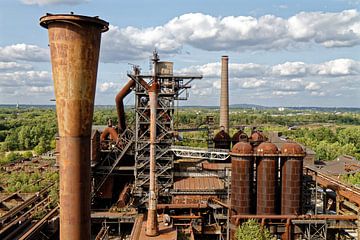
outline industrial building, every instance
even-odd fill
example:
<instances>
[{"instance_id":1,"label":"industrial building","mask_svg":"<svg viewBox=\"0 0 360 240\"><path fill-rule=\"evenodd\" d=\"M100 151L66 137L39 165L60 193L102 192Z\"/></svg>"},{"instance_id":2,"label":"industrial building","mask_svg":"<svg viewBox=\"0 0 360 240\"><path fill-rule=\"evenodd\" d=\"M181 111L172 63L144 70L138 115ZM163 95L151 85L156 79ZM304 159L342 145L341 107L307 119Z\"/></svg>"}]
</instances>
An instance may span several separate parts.
<instances>
[{"instance_id":1,"label":"industrial building","mask_svg":"<svg viewBox=\"0 0 360 240\"><path fill-rule=\"evenodd\" d=\"M202 76L175 75L173 71L174 63L160 60L158 52L154 51L152 58L152 73L143 75L139 66L134 66L128 76L128 81L114 98L118 119L113 119L102 131L92 128L92 119L101 33L108 30L108 23L98 18L75 15L54 15L48 14L40 19L40 24L48 30L56 98L56 106L59 130L57 141L57 158L60 174L60 220L59 236L60 240L75 239L233 239L237 227L249 219L256 219L278 239L360 239L358 218L360 199L360 189L346 185L320 169L309 160L305 161L308 150L296 143L282 139L273 134L266 134L253 127L248 135L244 126L233 136L229 136L229 123L228 68L229 56L222 56L221 64L220 125L215 127L212 115L207 118L208 148L185 147L174 144L178 133L187 129L175 129L174 122L176 102L188 100L192 81L200 80ZM133 122L126 122L124 100L130 94L134 95L134 108L135 118ZM36 229L38 235L42 229Z\"/></svg>"}]
</instances>

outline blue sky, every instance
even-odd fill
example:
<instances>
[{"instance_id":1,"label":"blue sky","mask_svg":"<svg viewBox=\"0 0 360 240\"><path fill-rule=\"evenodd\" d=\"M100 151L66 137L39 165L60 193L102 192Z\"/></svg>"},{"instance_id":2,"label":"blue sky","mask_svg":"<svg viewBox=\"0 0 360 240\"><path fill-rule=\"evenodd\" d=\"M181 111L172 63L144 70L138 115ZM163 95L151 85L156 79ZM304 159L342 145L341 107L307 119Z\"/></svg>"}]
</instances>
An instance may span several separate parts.
<instances>
[{"instance_id":1,"label":"blue sky","mask_svg":"<svg viewBox=\"0 0 360 240\"><path fill-rule=\"evenodd\" d=\"M50 104L49 99L53 98L53 91L49 56L47 31L39 26L38 19L46 13L72 13L99 17L111 23L110 31L103 34L96 97L96 104L113 104L115 95L126 81L126 72L131 69L128 63L140 64L144 72L149 70L148 60L152 50L156 47L162 60L175 61L175 71L180 74L202 74L204 78L194 83L190 93L190 99L181 105L218 105L219 99L220 55L228 55L230 59L230 104L250 103L272 106L337 106L360 107L360 0L280 1L191 1L187 0L171 1L158 0L136 1L52 0L1 0L0 8L0 103ZM133 100L130 96L125 103L132 104Z\"/></svg>"}]
</instances>

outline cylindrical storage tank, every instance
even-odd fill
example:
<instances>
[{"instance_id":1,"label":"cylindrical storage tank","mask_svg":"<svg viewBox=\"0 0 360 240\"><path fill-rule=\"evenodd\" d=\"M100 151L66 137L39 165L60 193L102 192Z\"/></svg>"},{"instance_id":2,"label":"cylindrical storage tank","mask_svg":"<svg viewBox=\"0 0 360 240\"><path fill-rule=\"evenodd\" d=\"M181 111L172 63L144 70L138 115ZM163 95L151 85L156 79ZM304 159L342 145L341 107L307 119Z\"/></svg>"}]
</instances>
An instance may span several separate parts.
<instances>
[{"instance_id":1,"label":"cylindrical storage tank","mask_svg":"<svg viewBox=\"0 0 360 240\"><path fill-rule=\"evenodd\" d=\"M241 142L246 142L248 141L248 137L246 133L242 130L237 131L235 134L234 134L232 138L232 143L234 147L236 143Z\"/></svg>"},{"instance_id":2,"label":"cylindrical storage tank","mask_svg":"<svg viewBox=\"0 0 360 240\"><path fill-rule=\"evenodd\" d=\"M252 195L253 169L253 150L251 145L247 142L239 142L235 144L230 153L231 157L231 169L232 167L231 176L231 207L235 212L232 211L232 215L237 214L251 214L251 205L253 200Z\"/></svg>"},{"instance_id":3,"label":"cylindrical storage tank","mask_svg":"<svg viewBox=\"0 0 360 240\"><path fill-rule=\"evenodd\" d=\"M228 149L229 151L231 143L231 139L228 133L227 133L223 130L222 130L216 134L214 138L214 142L215 148L222 149Z\"/></svg>"},{"instance_id":4,"label":"cylindrical storage tank","mask_svg":"<svg viewBox=\"0 0 360 240\"><path fill-rule=\"evenodd\" d=\"M256 195L257 197L256 214L261 215L259 214L268 215L276 214L277 198L276 194L277 192L277 170L278 150L275 144L267 142L264 142L259 145L256 152L258 157L257 162L257 178L257 191Z\"/></svg>"},{"instance_id":5,"label":"cylindrical storage tank","mask_svg":"<svg viewBox=\"0 0 360 240\"><path fill-rule=\"evenodd\" d=\"M288 214L290 215L295 214L301 214L301 199L302 185L303 165L304 151L300 145L296 143L284 143L281 149L281 214L285 215Z\"/></svg>"}]
</instances>

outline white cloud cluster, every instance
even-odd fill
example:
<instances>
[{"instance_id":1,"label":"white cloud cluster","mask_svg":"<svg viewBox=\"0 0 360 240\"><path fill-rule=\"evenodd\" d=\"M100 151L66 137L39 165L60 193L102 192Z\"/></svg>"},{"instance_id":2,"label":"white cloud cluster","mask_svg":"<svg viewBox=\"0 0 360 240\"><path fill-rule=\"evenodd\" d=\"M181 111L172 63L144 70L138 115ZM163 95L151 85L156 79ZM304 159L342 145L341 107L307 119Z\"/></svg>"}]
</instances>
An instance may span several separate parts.
<instances>
[{"instance_id":1,"label":"white cloud cluster","mask_svg":"<svg viewBox=\"0 0 360 240\"><path fill-rule=\"evenodd\" d=\"M32 65L28 64L19 63L15 62L0 62L0 71L10 71L21 70L28 70L32 69Z\"/></svg>"},{"instance_id":2,"label":"white cloud cluster","mask_svg":"<svg viewBox=\"0 0 360 240\"><path fill-rule=\"evenodd\" d=\"M141 29L133 27L120 28L116 26L110 26L109 32L104 34L103 61L108 62L114 62L131 59L148 57L154 47L162 53L179 53L185 44L196 48L209 51L250 51L287 49L305 44L319 44L327 48L338 47L350 47L360 44L360 14L356 9L339 12L301 12L287 19L271 15L265 15L258 18L247 16L236 16L216 17L199 13L190 13L174 18L162 26L150 27Z\"/></svg>"},{"instance_id":3,"label":"white cloud cluster","mask_svg":"<svg viewBox=\"0 0 360 240\"><path fill-rule=\"evenodd\" d=\"M263 98L270 97L285 97L298 96L302 94L313 97L323 97L328 95L339 96L346 95L345 91L352 91L352 95L356 91L360 92L360 62L350 59L336 59L331 61L315 64L309 64L302 62L288 62L271 66L249 63L245 64L229 63L230 91L234 93L241 91L242 96L254 97L259 95ZM210 97L218 96L220 85L220 63L210 63L202 65L194 66L178 70L177 73L182 74L200 74L204 76L204 79L195 84L193 93Z\"/></svg>"},{"instance_id":4,"label":"white cloud cluster","mask_svg":"<svg viewBox=\"0 0 360 240\"><path fill-rule=\"evenodd\" d=\"M46 5L76 5L84 3L89 2L89 0L21 0L22 3L28 5L37 5L41 6Z\"/></svg>"},{"instance_id":5,"label":"white cloud cluster","mask_svg":"<svg viewBox=\"0 0 360 240\"><path fill-rule=\"evenodd\" d=\"M16 44L3 47L0 47L0 61L9 62L23 61L40 62L46 62L50 60L49 56L49 52L48 50L35 45L30 45L22 43L23 44Z\"/></svg>"}]
</instances>

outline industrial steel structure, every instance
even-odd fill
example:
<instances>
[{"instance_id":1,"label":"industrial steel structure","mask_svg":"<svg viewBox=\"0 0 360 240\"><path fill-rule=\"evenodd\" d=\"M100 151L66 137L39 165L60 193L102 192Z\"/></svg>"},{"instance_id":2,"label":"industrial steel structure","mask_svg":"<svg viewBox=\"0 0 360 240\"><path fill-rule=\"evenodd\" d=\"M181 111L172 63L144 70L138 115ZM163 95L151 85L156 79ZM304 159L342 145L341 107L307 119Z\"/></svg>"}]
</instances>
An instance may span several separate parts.
<instances>
[{"instance_id":1,"label":"industrial steel structure","mask_svg":"<svg viewBox=\"0 0 360 240\"><path fill-rule=\"evenodd\" d=\"M232 239L238 226L249 219L256 219L279 239L333 239L342 235L350 239L360 239L359 222L360 189L349 186L326 174L316 167L304 164L307 150L296 143L276 138L271 134L266 134L253 127L240 126L235 134L230 137L228 56L221 57L221 82L219 130L216 130L214 116L208 116L206 120L207 127L199 129L177 129L174 125L176 101L188 99L191 82L203 76L174 75L172 62L160 61L158 53L154 51L151 61L153 70L148 74L143 74L139 66L133 66L132 72L127 74L129 80L115 97L118 124L113 124L116 119L110 119L107 126L101 129L91 129L101 32L108 30L108 23L98 18L75 15L54 15L48 14L40 19L40 24L49 29L49 36L59 130L57 141L57 155L60 172L60 231L51 231L44 225L58 215L59 208L50 209L43 219L34 223L31 229L20 239L40 239L41 232L60 236L60 240L71 239L177 239L180 232L190 239ZM16 229L26 229L15 220L39 205L46 204L48 191L44 190L21 207L0 216L0 236L7 240L16 233ZM206 130L208 148L198 148L175 145L180 131ZM125 116L124 100L130 93L134 95L134 118L131 122ZM10 196L0 200L4 203Z\"/></svg>"}]
</instances>

